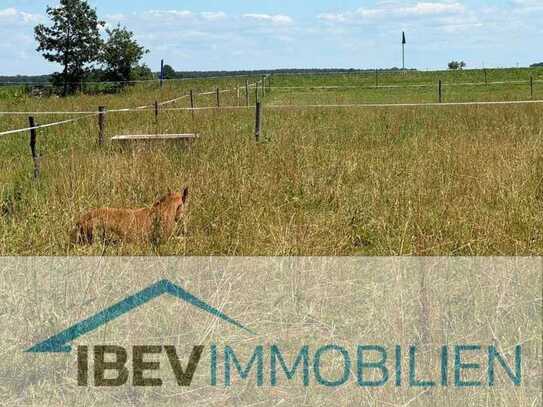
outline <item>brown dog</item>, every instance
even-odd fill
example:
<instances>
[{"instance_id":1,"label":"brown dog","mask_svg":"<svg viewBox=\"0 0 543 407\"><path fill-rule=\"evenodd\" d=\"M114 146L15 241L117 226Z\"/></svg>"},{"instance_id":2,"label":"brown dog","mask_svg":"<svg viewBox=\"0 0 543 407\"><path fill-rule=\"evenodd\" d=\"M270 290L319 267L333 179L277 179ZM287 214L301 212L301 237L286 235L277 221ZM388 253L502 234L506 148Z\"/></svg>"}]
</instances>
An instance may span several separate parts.
<instances>
[{"instance_id":1,"label":"brown dog","mask_svg":"<svg viewBox=\"0 0 543 407\"><path fill-rule=\"evenodd\" d=\"M185 218L188 196L188 187L180 193L170 193L155 203L151 208L129 209L121 209L107 208L93 209L81 217L72 233L72 242L76 244L92 244L97 235L102 236L107 239L119 240L125 242L150 242L155 243L166 240L172 236L178 221ZM186 225L184 221L184 229L186 233Z\"/></svg>"}]
</instances>

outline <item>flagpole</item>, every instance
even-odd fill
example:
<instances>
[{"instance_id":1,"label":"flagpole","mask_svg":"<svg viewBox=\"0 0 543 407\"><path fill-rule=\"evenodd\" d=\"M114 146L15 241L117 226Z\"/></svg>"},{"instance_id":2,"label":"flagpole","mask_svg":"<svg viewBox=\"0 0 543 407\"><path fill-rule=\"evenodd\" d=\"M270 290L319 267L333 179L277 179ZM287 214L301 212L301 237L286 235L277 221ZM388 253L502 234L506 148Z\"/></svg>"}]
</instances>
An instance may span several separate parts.
<instances>
[{"instance_id":1,"label":"flagpole","mask_svg":"<svg viewBox=\"0 0 543 407\"><path fill-rule=\"evenodd\" d=\"M406 44L402 43L402 70L405 70L405 45Z\"/></svg>"},{"instance_id":2,"label":"flagpole","mask_svg":"<svg viewBox=\"0 0 543 407\"><path fill-rule=\"evenodd\" d=\"M402 31L402 70L406 71L405 70L405 48L406 40L405 33L406 32Z\"/></svg>"}]
</instances>

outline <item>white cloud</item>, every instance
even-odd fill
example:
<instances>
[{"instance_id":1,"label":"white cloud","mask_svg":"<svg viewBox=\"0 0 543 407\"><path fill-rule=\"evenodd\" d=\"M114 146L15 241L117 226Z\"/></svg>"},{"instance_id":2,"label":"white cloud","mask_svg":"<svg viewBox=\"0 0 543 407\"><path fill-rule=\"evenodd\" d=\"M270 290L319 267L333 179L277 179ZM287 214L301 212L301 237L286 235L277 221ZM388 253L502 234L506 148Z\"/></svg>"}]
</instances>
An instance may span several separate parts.
<instances>
[{"instance_id":1,"label":"white cloud","mask_svg":"<svg viewBox=\"0 0 543 407\"><path fill-rule=\"evenodd\" d=\"M271 46L282 47L291 40L288 35L293 34L293 19L287 15L258 13L236 14L218 10L195 11L185 10L152 8L148 10L117 15L112 14L105 19L111 24L120 22L134 32L138 41L151 52L144 58L149 66L155 66L160 59L165 58L177 69L215 69L221 66L238 66L240 59L233 54L241 48L247 53L254 54L261 51L263 40Z\"/></svg>"},{"instance_id":2,"label":"white cloud","mask_svg":"<svg viewBox=\"0 0 543 407\"><path fill-rule=\"evenodd\" d=\"M195 15L191 11L185 10L149 10L144 13L144 16L148 18L175 19L184 19L191 18Z\"/></svg>"},{"instance_id":3,"label":"white cloud","mask_svg":"<svg viewBox=\"0 0 543 407\"><path fill-rule=\"evenodd\" d=\"M267 22L271 22L272 24L279 25L288 25L293 23L293 19L290 16L278 14L277 15L263 14L251 13L247 13L242 16L247 19L251 19L259 21Z\"/></svg>"},{"instance_id":4,"label":"white cloud","mask_svg":"<svg viewBox=\"0 0 543 407\"><path fill-rule=\"evenodd\" d=\"M211 11L198 13L187 10L148 10L143 13L143 17L150 20L155 20L163 22L167 22L180 20L198 22L219 22L227 19L227 14L222 11ZM138 14L136 12L134 17L137 18Z\"/></svg>"},{"instance_id":5,"label":"white cloud","mask_svg":"<svg viewBox=\"0 0 543 407\"><path fill-rule=\"evenodd\" d=\"M114 14L106 15L105 18L106 20L111 21L119 22L124 21L128 18L127 17L125 14L118 13L120 14Z\"/></svg>"},{"instance_id":6,"label":"white cloud","mask_svg":"<svg viewBox=\"0 0 543 407\"><path fill-rule=\"evenodd\" d=\"M226 13L220 11L218 12L203 12L200 14L204 20L211 21L216 21L225 20L227 17Z\"/></svg>"},{"instance_id":7,"label":"white cloud","mask_svg":"<svg viewBox=\"0 0 543 407\"><path fill-rule=\"evenodd\" d=\"M324 21L338 23L347 22L368 21L376 19L398 18L443 16L446 15L463 14L466 10L464 5L458 2L419 2L412 4L404 4L393 2L386 2L378 4L375 8L365 8L363 7L353 11L349 11L334 13L325 13L318 15L318 18Z\"/></svg>"},{"instance_id":8,"label":"white cloud","mask_svg":"<svg viewBox=\"0 0 543 407\"><path fill-rule=\"evenodd\" d=\"M450 33L456 33L469 30L473 31L473 29L482 27L484 25L482 21L475 15L460 15L458 16L449 16L443 17L439 19L439 28L443 31Z\"/></svg>"},{"instance_id":9,"label":"white cloud","mask_svg":"<svg viewBox=\"0 0 543 407\"><path fill-rule=\"evenodd\" d=\"M408 33L409 48L408 65L414 67L443 66L452 58L467 60L470 66L479 66L483 58L487 66L519 61L523 64L536 62L532 48L543 40L543 31L539 23L543 17L543 0L503 0L499 2L466 0L375 0L358 2L359 6L349 9L322 8L318 19L299 17L282 12L280 3L274 12L260 12L258 7L244 14L235 12L226 5L220 10L199 11L171 8L159 9L164 3L156 1L145 11L127 11L118 15L104 6L97 11L112 26L120 23L135 33L137 40L152 52L145 57L146 64L156 69L163 57L177 69L231 69L247 67L300 66L398 66L397 45L399 31L404 30ZM49 23L45 14L37 15L23 12L20 3L12 0L13 6L0 6L0 37L10 40L1 42L0 69L6 73L24 73L24 67L38 71L52 71L59 68L55 65L46 64L37 51L32 29L37 21ZM33 62L21 64L26 55ZM314 48L319 48L323 52L315 53ZM21 0L22 5L32 0ZM339 4L357 2L335 2Z\"/></svg>"},{"instance_id":10,"label":"white cloud","mask_svg":"<svg viewBox=\"0 0 543 407\"><path fill-rule=\"evenodd\" d=\"M347 14L343 13L323 13L318 16L318 18L324 21L333 22L345 22L349 19L348 18Z\"/></svg>"},{"instance_id":11,"label":"white cloud","mask_svg":"<svg viewBox=\"0 0 543 407\"><path fill-rule=\"evenodd\" d=\"M457 2L451 3L442 3L422 2L410 7L400 8L398 14L407 16L412 15L422 15L420 16L429 15L456 14L461 14L465 12L465 8L463 4Z\"/></svg>"},{"instance_id":12,"label":"white cloud","mask_svg":"<svg viewBox=\"0 0 543 407\"><path fill-rule=\"evenodd\" d=\"M9 8L1 10L0 11L0 18L8 17L12 17L17 15L17 10L14 8Z\"/></svg>"},{"instance_id":13,"label":"white cloud","mask_svg":"<svg viewBox=\"0 0 543 407\"><path fill-rule=\"evenodd\" d=\"M329 24L327 29L352 29L352 24L367 27L375 26L381 32L392 30L397 30L399 25L404 29L408 29L412 32L431 29L449 33L454 33L482 27L483 23L477 13L467 8L458 0L426 1L420 1L398 0L378 2L375 7L364 7L350 11L329 12L318 15L318 19ZM521 1L531 1L529 0L517 0Z\"/></svg>"},{"instance_id":14,"label":"white cloud","mask_svg":"<svg viewBox=\"0 0 543 407\"><path fill-rule=\"evenodd\" d=\"M193 16L193 12L186 10L150 10L146 13L156 16L160 17L167 16L184 17L189 17Z\"/></svg>"},{"instance_id":15,"label":"white cloud","mask_svg":"<svg viewBox=\"0 0 543 407\"><path fill-rule=\"evenodd\" d=\"M19 11L15 8L11 7L12 8L0 9L0 18L3 22L18 23L26 23L24 24L36 23L42 20L42 16Z\"/></svg>"}]
</instances>

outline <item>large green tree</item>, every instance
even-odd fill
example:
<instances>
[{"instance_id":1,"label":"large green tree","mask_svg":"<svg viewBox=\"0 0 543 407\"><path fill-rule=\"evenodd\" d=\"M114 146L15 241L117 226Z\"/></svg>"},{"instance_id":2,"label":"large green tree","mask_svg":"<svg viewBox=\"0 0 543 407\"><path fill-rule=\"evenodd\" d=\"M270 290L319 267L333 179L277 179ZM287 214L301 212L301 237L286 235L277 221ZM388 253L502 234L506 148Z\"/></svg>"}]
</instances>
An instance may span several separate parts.
<instances>
[{"instance_id":1,"label":"large green tree","mask_svg":"<svg viewBox=\"0 0 543 407\"><path fill-rule=\"evenodd\" d=\"M106 30L108 37L103 46L100 58L101 62L104 64L108 79L114 81L128 81L137 79L138 74L143 68L139 64L144 55L149 51L142 46L140 46L134 38L134 33L119 25L115 28Z\"/></svg>"},{"instance_id":2,"label":"large green tree","mask_svg":"<svg viewBox=\"0 0 543 407\"><path fill-rule=\"evenodd\" d=\"M61 64L64 68L62 72L54 74L53 80L56 84L63 83L64 95L76 88L77 84L82 81L90 64L96 61L102 42L100 36L99 29L104 23L97 18L96 10L91 8L85 0L61 0L57 7L47 7L47 13L53 25L49 26L41 24L35 27L35 37L39 45L37 49L49 61Z\"/></svg>"}]
</instances>

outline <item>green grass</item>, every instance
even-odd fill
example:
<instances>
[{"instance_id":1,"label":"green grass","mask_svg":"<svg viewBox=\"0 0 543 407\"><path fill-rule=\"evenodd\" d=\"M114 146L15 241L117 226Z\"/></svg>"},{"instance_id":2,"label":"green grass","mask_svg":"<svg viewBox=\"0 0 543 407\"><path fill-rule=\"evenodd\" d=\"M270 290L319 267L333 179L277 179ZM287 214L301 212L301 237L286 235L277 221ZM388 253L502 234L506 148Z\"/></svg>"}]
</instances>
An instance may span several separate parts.
<instances>
[{"instance_id":1,"label":"green grass","mask_svg":"<svg viewBox=\"0 0 543 407\"><path fill-rule=\"evenodd\" d=\"M279 104L382 103L435 102L436 88L304 90L273 89L265 98L263 134L269 143L255 144L253 110L197 111L193 122L190 112L174 111L161 112L159 123L155 124L153 112L108 114L107 135L161 132L198 132L202 138L188 147L173 144L141 145L123 149L108 142L102 149L97 144L97 121L95 117L39 131L38 147L42 154L42 178L33 181L27 133L0 138L0 254L38 255L79 254L246 255L541 255L543 251L542 179L543 173L543 114L541 105L389 108L277 109L265 107ZM191 204L188 236L177 236L157 249L142 245L72 247L67 237L78 216L89 208L107 206L137 207L149 205L158 197L185 184L191 187ZM239 100L236 91L220 95L223 105L245 104L244 78L168 82L162 90L148 84L128 88L122 94L60 98L13 98L0 100L0 111L44 111L57 110L96 111L102 104L110 109L143 105L180 96L192 89L196 92L241 87ZM483 86L444 86L444 101L520 100L530 97L527 83ZM272 86L356 85L372 80L368 75L273 76ZM393 74L386 81L401 84L431 83L441 76L445 83L481 80L482 71ZM488 70L489 80L516 80L541 76L542 70ZM3 116L0 131L28 126L26 116ZM196 97L196 106L213 106L214 95ZM53 122L63 116L38 116L39 123ZM534 98L541 97L541 84L536 82ZM170 106L188 107L188 98Z\"/></svg>"},{"instance_id":2,"label":"green grass","mask_svg":"<svg viewBox=\"0 0 543 407\"><path fill-rule=\"evenodd\" d=\"M485 83L485 70L460 70L458 71L405 71L384 71L361 73L324 74L306 75L273 75L272 86L325 86L342 85L375 86L376 84L380 86L410 84L429 84L436 85L440 79L445 83ZM543 68L521 68L517 69L486 69L486 81L490 83L504 81L523 81L528 82L531 76L536 80L543 80Z\"/></svg>"}]
</instances>

